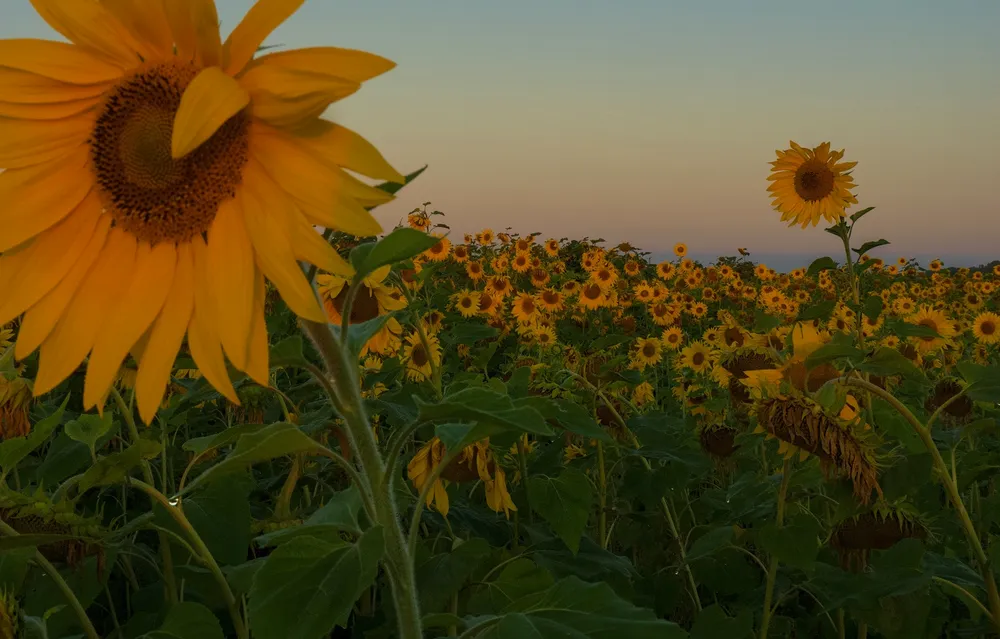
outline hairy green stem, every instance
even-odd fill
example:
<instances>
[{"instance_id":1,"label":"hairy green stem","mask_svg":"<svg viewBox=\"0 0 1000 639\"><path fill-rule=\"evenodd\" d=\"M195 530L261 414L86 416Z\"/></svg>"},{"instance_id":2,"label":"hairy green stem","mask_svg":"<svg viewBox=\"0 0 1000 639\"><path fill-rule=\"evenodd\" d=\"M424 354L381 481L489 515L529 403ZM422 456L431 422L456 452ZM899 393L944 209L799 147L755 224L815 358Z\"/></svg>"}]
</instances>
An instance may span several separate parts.
<instances>
[{"instance_id":1,"label":"hairy green stem","mask_svg":"<svg viewBox=\"0 0 1000 639\"><path fill-rule=\"evenodd\" d=\"M423 636L413 561L393 495L390 491L391 482L384 481L387 469L370 426L360 391L356 362L350 361L346 351L331 329L330 325L301 320L302 329L314 344L323 361L334 398L339 402L339 411L346 424L351 443L357 453L362 471L359 478L365 483L359 489L371 491L375 513L375 522L383 528L385 536L385 566L390 575L398 627L397 636L401 639L419 639Z\"/></svg>"}]
</instances>

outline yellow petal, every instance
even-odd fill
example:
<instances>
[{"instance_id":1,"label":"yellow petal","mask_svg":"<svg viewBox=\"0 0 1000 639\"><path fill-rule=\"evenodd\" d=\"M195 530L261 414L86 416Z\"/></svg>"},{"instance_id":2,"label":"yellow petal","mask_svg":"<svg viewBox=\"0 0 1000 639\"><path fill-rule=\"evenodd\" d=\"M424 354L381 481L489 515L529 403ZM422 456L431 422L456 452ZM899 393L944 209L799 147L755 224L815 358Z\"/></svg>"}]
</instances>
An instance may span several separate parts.
<instances>
[{"instance_id":1,"label":"yellow petal","mask_svg":"<svg viewBox=\"0 0 1000 639\"><path fill-rule=\"evenodd\" d=\"M291 242L296 259L316 265L319 269L327 273L350 277L354 275L354 270L350 265L324 238L313 226L308 223L300 211L295 209L293 218L293 228Z\"/></svg>"},{"instance_id":2,"label":"yellow petal","mask_svg":"<svg viewBox=\"0 0 1000 639\"><path fill-rule=\"evenodd\" d=\"M237 75L250 61L264 41L274 30L298 10L305 0L258 0L250 9L226 40L224 47L225 53L225 71L231 75Z\"/></svg>"},{"instance_id":3,"label":"yellow petal","mask_svg":"<svg viewBox=\"0 0 1000 639\"><path fill-rule=\"evenodd\" d=\"M296 260L291 244L291 233L294 207L285 194L258 167L255 171L248 164L247 181L243 188L243 208L244 218L255 252L257 265L266 277L272 281L291 310L301 317L316 322L326 322L326 317L319 305L315 294Z\"/></svg>"},{"instance_id":4,"label":"yellow petal","mask_svg":"<svg viewBox=\"0 0 1000 639\"><path fill-rule=\"evenodd\" d=\"M17 169L31 166L73 155L73 161L85 156L89 149L82 147L91 134L95 117L90 112L83 115L54 121L24 120L4 118L0 119L0 169ZM78 152L84 151L83 156Z\"/></svg>"},{"instance_id":5,"label":"yellow petal","mask_svg":"<svg viewBox=\"0 0 1000 639\"><path fill-rule=\"evenodd\" d=\"M328 74L261 64L250 69L239 80L250 94L254 117L280 127L293 127L320 116L331 104L357 92L361 84Z\"/></svg>"},{"instance_id":6,"label":"yellow petal","mask_svg":"<svg viewBox=\"0 0 1000 639\"><path fill-rule=\"evenodd\" d=\"M362 83L395 68L395 63L377 55L357 50L332 47L313 47L271 52L258 58L251 63L251 67L262 65L278 66L294 70L309 71L328 74L358 83Z\"/></svg>"},{"instance_id":7,"label":"yellow petal","mask_svg":"<svg viewBox=\"0 0 1000 639\"><path fill-rule=\"evenodd\" d=\"M83 85L110 82L119 79L123 71L121 67L110 63L80 47L68 43L38 39L0 39L0 66L29 72L71 84Z\"/></svg>"},{"instance_id":8,"label":"yellow petal","mask_svg":"<svg viewBox=\"0 0 1000 639\"><path fill-rule=\"evenodd\" d=\"M199 57L202 64L206 66L220 66L222 61L222 44L219 29L219 21L214 0L187 0L190 5L195 32Z\"/></svg>"},{"instance_id":9,"label":"yellow petal","mask_svg":"<svg viewBox=\"0 0 1000 639\"><path fill-rule=\"evenodd\" d=\"M191 82L185 90L175 117L172 138L172 158L177 159L182 158L208 140L223 124L249 104L250 97L246 90L234 79L226 75L217 67L206 67Z\"/></svg>"},{"instance_id":10,"label":"yellow petal","mask_svg":"<svg viewBox=\"0 0 1000 639\"><path fill-rule=\"evenodd\" d=\"M125 286L120 274L131 272L136 254L136 241L130 234L114 227L109 233L107 241L96 261L84 279L61 317L40 348L39 366L34 389L36 395L46 394L73 373L93 346L102 325L115 314Z\"/></svg>"},{"instance_id":11,"label":"yellow petal","mask_svg":"<svg viewBox=\"0 0 1000 639\"><path fill-rule=\"evenodd\" d=\"M20 104L35 104L67 102L71 101L98 98L106 91L112 87L112 83L103 83L83 85L70 84L32 73L0 66L0 95L5 101Z\"/></svg>"},{"instance_id":12,"label":"yellow petal","mask_svg":"<svg viewBox=\"0 0 1000 639\"><path fill-rule=\"evenodd\" d=\"M15 348L15 359L22 360L32 353L49 335L75 294L84 278L92 267L104 246L111 224L111 215L102 215L94 232L80 256L66 275L53 289L27 311L22 319Z\"/></svg>"},{"instance_id":13,"label":"yellow petal","mask_svg":"<svg viewBox=\"0 0 1000 639\"><path fill-rule=\"evenodd\" d=\"M151 423L161 402L171 375L171 371L190 321L194 305L194 271L192 249L187 243L177 247L177 260L176 269L168 297L149 334L140 360L136 383L136 396L140 418L147 424Z\"/></svg>"},{"instance_id":14,"label":"yellow petal","mask_svg":"<svg viewBox=\"0 0 1000 639\"><path fill-rule=\"evenodd\" d=\"M256 277L253 316L247 365L245 372L258 384L265 387L269 387L269 346L266 328L265 305L265 298L266 292L263 274L258 269Z\"/></svg>"},{"instance_id":15,"label":"yellow petal","mask_svg":"<svg viewBox=\"0 0 1000 639\"><path fill-rule=\"evenodd\" d=\"M55 30L72 42L104 58L109 62L128 69L141 63L137 52L141 49L132 36L100 2L89 0L31 0L32 4L39 15Z\"/></svg>"},{"instance_id":16,"label":"yellow petal","mask_svg":"<svg viewBox=\"0 0 1000 639\"><path fill-rule=\"evenodd\" d=\"M4 207L0 213L0 252L8 250L32 238L60 222L76 208L90 192L93 180L87 167L88 149L82 146L68 156L26 168L7 170L0 174L0 200Z\"/></svg>"},{"instance_id":17,"label":"yellow petal","mask_svg":"<svg viewBox=\"0 0 1000 639\"><path fill-rule=\"evenodd\" d=\"M208 298L215 308L205 315L206 319L216 318L217 330L226 353L237 369L244 370L246 365L248 342L250 333L254 291L253 287L254 261L253 247L244 222L241 204L243 197L239 195L221 205L209 230L206 254L206 270L197 272L206 279L205 285L211 293Z\"/></svg>"},{"instance_id":18,"label":"yellow petal","mask_svg":"<svg viewBox=\"0 0 1000 639\"><path fill-rule=\"evenodd\" d=\"M150 327L164 305L172 283L177 260L176 246L169 242L162 242L153 247L143 242L138 246L133 267L121 279L127 282L122 298L115 313L104 321L96 337L88 364L84 387L83 403L85 410L93 407L105 396L130 349Z\"/></svg>"},{"instance_id":19,"label":"yellow petal","mask_svg":"<svg viewBox=\"0 0 1000 639\"><path fill-rule=\"evenodd\" d=\"M43 234L25 250L22 263L8 278L3 265L7 257L0 258L0 278L3 283L0 288L5 293L0 299L0 325L5 325L33 305L55 287L67 274L84 252L95 232L103 209L98 196L92 192L79 206L62 221Z\"/></svg>"},{"instance_id":20,"label":"yellow petal","mask_svg":"<svg viewBox=\"0 0 1000 639\"><path fill-rule=\"evenodd\" d=\"M372 144L350 129L325 120L316 120L295 131L296 141L308 150L334 165L342 167L368 177L402 184L406 178L392 167Z\"/></svg>"},{"instance_id":21,"label":"yellow petal","mask_svg":"<svg viewBox=\"0 0 1000 639\"><path fill-rule=\"evenodd\" d=\"M193 358L199 369L212 386L230 401L239 405L238 398L232 384L224 359L222 347L213 317L216 312L216 306L212 291L208 284L208 265L207 248L201 237L195 237L191 243L194 268L194 307L188 329L188 344Z\"/></svg>"},{"instance_id":22,"label":"yellow petal","mask_svg":"<svg viewBox=\"0 0 1000 639\"><path fill-rule=\"evenodd\" d=\"M0 118L17 118L33 120L58 120L77 115L95 107L102 101L100 97L46 104L27 104L7 102L0 102Z\"/></svg>"},{"instance_id":23,"label":"yellow petal","mask_svg":"<svg viewBox=\"0 0 1000 639\"><path fill-rule=\"evenodd\" d=\"M198 59L198 36L194 21L194 16L188 0L162 0L165 17L172 35L174 45L176 49L176 55L183 60L193 61Z\"/></svg>"},{"instance_id":24,"label":"yellow petal","mask_svg":"<svg viewBox=\"0 0 1000 639\"><path fill-rule=\"evenodd\" d=\"M131 33L140 48L139 53L147 60L167 57L173 54L173 39L162 0L100 0L108 11L115 16L119 23ZM171 4L177 4L176 0L166 0Z\"/></svg>"}]
</instances>

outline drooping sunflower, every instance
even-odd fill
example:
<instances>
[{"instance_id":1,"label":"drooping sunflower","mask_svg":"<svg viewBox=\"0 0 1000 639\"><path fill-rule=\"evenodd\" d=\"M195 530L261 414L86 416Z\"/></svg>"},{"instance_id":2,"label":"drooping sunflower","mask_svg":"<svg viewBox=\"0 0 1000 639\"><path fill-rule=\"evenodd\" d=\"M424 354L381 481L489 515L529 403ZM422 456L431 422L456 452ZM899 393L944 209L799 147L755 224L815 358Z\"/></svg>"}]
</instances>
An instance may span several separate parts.
<instances>
[{"instance_id":1,"label":"drooping sunflower","mask_svg":"<svg viewBox=\"0 0 1000 639\"><path fill-rule=\"evenodd\" d=\"M844 151L830 151L830 143L826 142L812 149L804 148L792 141L790 150L776 151L777 160L771 162L772 172L768 178L773 207L782 214L782 221L790 221L789 226L800 225L803 229L810 225L816 226L822 218L833 225L844 217L846 208L858 203L851 191L855 186L850 170L858 163L854 162L841 162Z\"/></svg>"},{"instance_id":2,"label":"drooping sunflower","mask_svg":"<svg viewBox=\"0 0 1000 639\"><path fill-rule=\"evenodd\" d=\"M212 0L77 2L34 0L36 11L69 42L21 39L0 41L0 116L0 192L5 203L0 244L0 325L24 313L15 355L20 359L41 349L34 393L45 394L69 376L89 356L83 399L84 407L101 406L119 368L130 351L140 364L136 387L140 417L148 423L158 407L185 334L194 360L212 384L232 401L237 399L223 359L266 385L268 345L264 316L264 277L273 282L290 308L304 319L325 323L325 315L297 262L305 260L329 272L349 272L349 267L314 229L314 224L360 236L378 235L382 229L366 209L392 198L346 173L345 168L369 177L399 182L402 177L373 146L351 130L320 118L330 104L357 91L362 83L394 67L388 60L360 51L323 47L256 54L265 38L296 11L302 2L259 0L224 42L219 35L217 11Z\"/></svg>"}]
</instances>

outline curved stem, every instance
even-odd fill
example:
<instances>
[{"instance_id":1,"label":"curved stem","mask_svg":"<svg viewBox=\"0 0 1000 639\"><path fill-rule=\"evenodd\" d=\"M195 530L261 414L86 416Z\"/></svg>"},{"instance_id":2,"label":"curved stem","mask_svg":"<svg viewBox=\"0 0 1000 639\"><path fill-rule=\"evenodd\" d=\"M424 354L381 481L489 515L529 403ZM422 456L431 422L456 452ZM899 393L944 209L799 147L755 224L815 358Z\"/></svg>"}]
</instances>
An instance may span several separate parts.
<instances>
[{"instance_id":1,"label":"curved stem","mask_svg":"<svg viewBox=\"0 0 1000 639\"><path fill-rule=\"evenodd\" d=\"M239 604L218 564L210 551L184 514L180 504L172 504L170 500L153 486L147 483L133 479L129 479L127 484L141 490L162 506L188 536L199 558L206 566L212 574L220 589L229 611L232 622L237 635L241 639L249 639L248 631L244 623Z\"/></svg>"},{"instance_id":2,"label":"curved stem","mask_svg":"<svg viewBox=\"0 0 1000 639\"><path fill-rule=\"evenodd\" d=\"M168 604L171 605L177 602L177 595L178 591L175 577L171 550L168 538L162 531L158 531L158 545L163 565L164 587ZM128 429L132 444L137 446L140 439L132 407L126 403L116 387L112 385L111 394ZM146 484L153 486L154 482L152 471L148 462L144 458L140 464Z\"/></svg>"},{"instance_id":3,"label":"curved stem","mask_svg":"<svg viewBox=\"0 0 1000 639\"><path fill-rule=\"evenodd\" d=\"M402 527L394 496L391 492L392 481L384 481L387 469L370 426L361 394L356 362L350 362L346 351L331 329L330 325L301 320L301 328L314 344L323 361L326 374L321 381L330 393L331 400L339 404L338 411L344 419L352 445L357 452L362 471L357 478L362 482L359 487L362 491L369 491L373 498L374 522L382 526L385 533L385 566L390 578L397 621L398 637L402 639L421 639L423 634L413 561Z\"/></svg>"},{"instance_id":4,"label":"curved stem","mask_svg":"<svg viewBox=\"0 0 1000 639\"><path fill-rule=\"evenodd\" d=\"M369 518L374 519L376 512L370 491L366 489L364 480L353 465L345 458L341 455L325 447L317 451L318 454L327 458L334 462L344 470L351 480L358 488L366 514Z\"/></svg>"},{"instance_id":5,"label":"curved stem","mask_svg":"<svg viewBox=\"0 0 1000 639\"><path fill-rule=\"evenodd\" d=\"M49 576L66 599L76 615L78 620L88 639L101 639L88 616L85 609L71 588L66 582L56 568L42 555L36 547L34 560ZM6 536L16 536L20 534L5 522L0 519L0 531Z\"/></svg>"},{"instance_id":6,"label":"curved stem","mask_svg":"<svg viewBox=\"0 0 1000 639\"><path fill-rule=\"evenodd\" d=\"M949 498L961 521L963 529L979 564L986 586L994 626L1000 631L1000 597L989 559L963 501L957 485L950 473L946 464L928 429L920 422L906 406L890 393L871 383L861 379L852 377L842 377L835 381L865 390L889 403L914 429L931 455L934 466L940 479L944 485Z\"/></svg>"},{"instance_id":7,"label":"curved stem","mask_svg":"<svg viewBox=\"0 0 1000 639\"><path fill-rule=\"evenodd\" d=\"M777 558L773 554L770 560L765 589L765 597L763 606L761 626L758 639L767 639L769 627L772 616L772 602L778 564ZM776 526L780 529L783 525L786 498L791 470L791 459L785 459L782 471L782 476L777 503Z\"/></svg>"},{"instance_id":8,"label":"curved stem","mask_svg":"<svg viewBox=\"0 0 1000 639\"><path fill-rule=\"evenodd\" d=\"M957 584L946 579L936 576L932 576L932 580L955 589L966 597L966 599L974 603L985 616L993 623L993 616L991 613L981 601L971 593Z\"/></svg>"}]
</instances>

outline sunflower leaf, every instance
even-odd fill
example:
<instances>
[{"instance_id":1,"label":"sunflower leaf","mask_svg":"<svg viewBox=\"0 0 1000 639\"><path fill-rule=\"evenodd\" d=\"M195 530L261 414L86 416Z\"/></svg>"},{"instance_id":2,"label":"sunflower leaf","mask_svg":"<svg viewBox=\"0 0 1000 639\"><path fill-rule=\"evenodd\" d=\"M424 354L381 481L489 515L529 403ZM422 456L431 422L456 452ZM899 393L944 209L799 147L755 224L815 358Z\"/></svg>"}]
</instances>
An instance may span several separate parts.
<instances>
[{"instance_id":1,"label":"sunflower leaf","mask_svg":"<svg viewBox=\"0 0 1000 639\"><path fill-rule=\"evenodd\" d=\"M782 324L782 318L776 317L757 310L755 313L755 318L753 330L757 333L766 333L778 327Z\"/></svg>"},{"instance_id":2,"label":"sunflower leaf","mask_svg":"<svg viewBox=\"0 0 1000 639\"><path fill-rule=\"evenodd\" d=\"M61 420L70 396L68 393L56 411L35 424L27 437L8 438L0 444L0 468L5 474L15 466L28 455L46 442L51 434L59 424Z\"/></svg>"},{"instance_id":3,"label":"sunflower leaf","mask_svg":"<svg viewBox=\"0 0 1000 639\"><path fill-rule=\"evenodd\" d=\"M556 477L537 475L528 478L527 487L531 509L548 522L554 531L575 555L579 550L581 540L592 508L594 497L593 485L583 472L572 468L566 468Z\"/></svg>"},{"instance_id":4,"label":"sunflower leaf","mask_svg":"<svg viewBox=\"0 0 1000 639\"><path fill-rule=\"evenodd\" d=\"M301 335L296 334L283 340L271 348L269 358L271 368L290 367L299 367L306 363L303 347L303 340Z\"/></svg>"},{"instance_id":5,"label":"sunflower leaf","mask_svg":"<svg viewBox=\"0 0 1000 639\"><path fill-rule=\"evenodd\" d=\"M355 279L359 280L378 269L382 267L413 258L434 246L440 242L440 238L411 228L397 228L376 243L365 253L354 254L362 248L357 246L351 254L351 261L356 271Z\"/></svg>"},{"instance_id":6,"label":"sunflower leaf","mask_svg":"<svg viewBox=\"0 0 1000 639\"><path fill-rule=\"evenodd\" d=\"M855 223L868 213L872 211L876 207L868 207L858 211L854 213L850 216L851 221Z\"/></svg>"},{"instance_id":7,"label":"sunflower leaf","mask_svg":"<svg viewBox=\"0 0 1000 639\"><path fill-rule=\"evenodd\" d=\"M425 166L403 177L406 179L403 183L387 182L382 183L375 186L377 188L391 194L394 194L413 181L423 173L428 167L426 164Z\"/></svg>"},{"instance_id":8,"label":"sunflower leaf","mask_svg":"<svg viewBox=\"0 0 1000 639\"><path fill-rule=\"evenodd\" d=\"M797 317L797 321L805 321L817 319L828 319L836 305L836 300L823 300L802 310Z\"/></svg>"},{"instance_id":9,"label":"sunflower leaf","mask_svg":"<svg viewBox=\"0 0 1000 639\"><path fill-rule=\"evenodd\" d=\"M192 602L180 602L173 605L160 628L142 635L140 639L223 639L225 635L218 619L210 609L201 604Z\"/></svg>"},{"instance_id":10,"label":"sunflower leaf","mask_svg":"<svg viewBox=\"0 0 1000 639\"><path fill-rule=\"evenodd\" d=\"M860 371L880 376L900 375L905 378L924 380L925 376L915 364L896 349L885 347L881 347L867 357L859 366Z\"/></svg>"},{"instance_id":11,"label":"sunflower leaf","mask_svg":"<svg viewBox=\"0 0 1000 639\"><path fill-rule=\"evenodd\" d=\"M859 248L851 249L860 256L875 248L887 245L891 243L887 240L883 239L878 239L880 240L870 241L865 243Z\"/></svg>"},{"instance_id":12,"label":"sunflower leaf","mask_svg":"<svg viewBox=\"0 0 1000 639\"><path fill-rule=\"evenodd\" d=\"M811 263L807 270L807 276L812 277L825 270L835 270L838 268L838 264L832 258L827 256L828 257L822 257L815 260Z\"/></svg>"}]
</instances>

